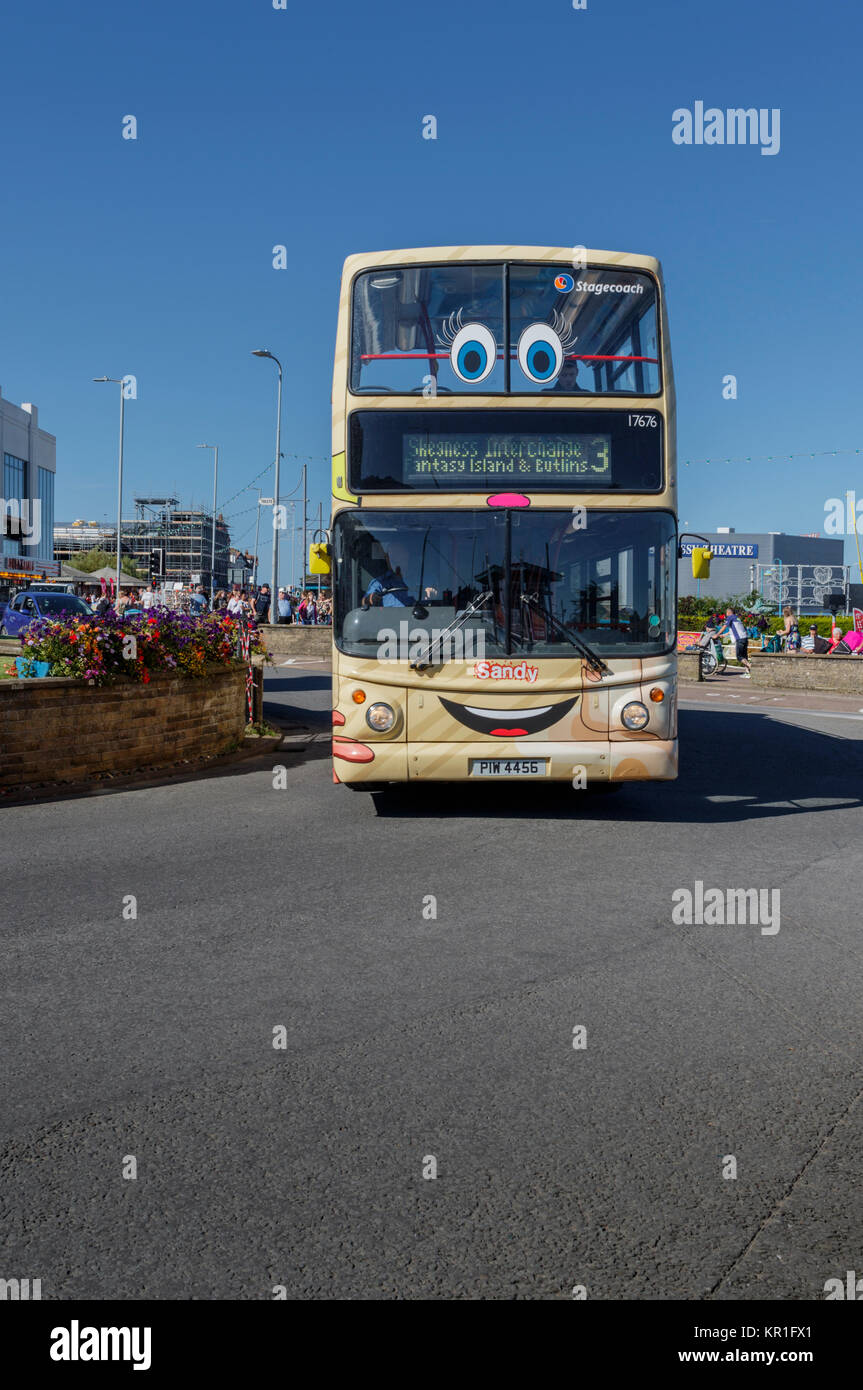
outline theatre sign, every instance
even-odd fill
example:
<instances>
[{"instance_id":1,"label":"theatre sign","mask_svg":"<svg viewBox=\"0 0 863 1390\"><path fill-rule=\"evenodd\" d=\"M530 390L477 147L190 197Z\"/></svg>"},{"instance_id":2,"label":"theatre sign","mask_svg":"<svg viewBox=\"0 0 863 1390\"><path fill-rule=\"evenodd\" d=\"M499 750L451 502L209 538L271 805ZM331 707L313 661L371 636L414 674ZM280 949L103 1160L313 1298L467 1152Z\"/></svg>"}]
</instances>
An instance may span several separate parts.
<instances>
[{"instance_id":1,"label":"theatre sign","mask_svg":"<svg viewBox=\"0 0 863 1390\"><path fill-rule=\"evenodd\" d=\"M742 543L714 542L708 542L712 558L753 559L758 557L759 548L757 543ZM681 552L684 557L692 554L693 542L682 542Z\"/></svg>"}]
</instances>

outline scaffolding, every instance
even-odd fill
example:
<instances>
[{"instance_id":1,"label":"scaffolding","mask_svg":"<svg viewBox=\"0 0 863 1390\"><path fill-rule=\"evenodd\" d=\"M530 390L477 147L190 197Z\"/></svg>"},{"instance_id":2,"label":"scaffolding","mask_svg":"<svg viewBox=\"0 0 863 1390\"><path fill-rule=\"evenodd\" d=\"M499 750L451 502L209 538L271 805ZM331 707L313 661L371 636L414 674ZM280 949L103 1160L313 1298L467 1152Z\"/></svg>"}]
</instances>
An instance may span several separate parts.
<instances>
[{"instance_id":1,"label":"scaffolding","mask_svg":"<svg viewBox=\"0 0 863 1390\"><path fill-rule=\"evenodd\" d=\"M213 515L203 510L179 508L177 497L156 498L136 497L134 501L138 515L134 521L122 521L121 547L132 556L135 564L146 574L149 570L151 552L159 551L162 559L161 571L157 577L167 583L199 583L209 589L211 582L211 557L213 542ZM215 522L215 560L212 588L218 589L227 587L230 538L228 527L220 513Z\"/></svg>"},{"instance_id":2,"label":"scaffolding","mask_svg":"<svg viewBox=\"0 0 863 1390\"><path fill-rule=\"evenodd\" d=\"M135 497L136 518L123 520L121 527L121 554L146 577L150 572L150 557L153 551L160 552L161 566L157 578L168 583L200 583L209 589L213 535L213 514L202 509L180 508L177 497ZM109 523L77 521L73 523L58 523L54 529L54 558L75 566L75 556L94 549L103 550L112 555L116 553L116 526ZM229 553L232 549L228 527L221 514L215 520L215 564L214 589L227 588L229 580Z\"/></svg>"}]
</instances>

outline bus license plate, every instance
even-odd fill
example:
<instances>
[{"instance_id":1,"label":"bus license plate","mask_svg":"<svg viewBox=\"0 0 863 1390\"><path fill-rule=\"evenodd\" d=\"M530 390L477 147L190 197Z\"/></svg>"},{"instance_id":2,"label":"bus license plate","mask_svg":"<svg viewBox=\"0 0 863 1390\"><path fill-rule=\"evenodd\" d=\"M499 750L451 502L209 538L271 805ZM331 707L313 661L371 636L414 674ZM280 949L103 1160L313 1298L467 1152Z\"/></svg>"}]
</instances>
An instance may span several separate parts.
<instances>
[{"instance_id":1,"label":"bus license plate","mask_svg":"<svg viewBox=\"0 0 863 1390\"><path fill-rule=\"evenodd\" d=\"M471 759L471 775L483 777L508 777L523 776L534 777L546 775L547 759L515 759L493 758L491 759Z\"/></svg>"}]
</instances>

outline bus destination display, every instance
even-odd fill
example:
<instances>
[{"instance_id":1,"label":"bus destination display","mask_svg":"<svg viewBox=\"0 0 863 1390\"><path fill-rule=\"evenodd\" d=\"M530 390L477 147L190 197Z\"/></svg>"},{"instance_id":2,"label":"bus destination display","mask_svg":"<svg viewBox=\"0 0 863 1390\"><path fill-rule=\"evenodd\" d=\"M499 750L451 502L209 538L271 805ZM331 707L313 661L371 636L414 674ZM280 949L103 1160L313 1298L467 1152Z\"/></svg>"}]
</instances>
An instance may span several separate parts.
<instances>
[{"instance_id":1,"label":"bus destination display","mask_svg":"<svg viewBox=\"0 0 863 1390\"><path fill-rule=\"evenodd\" d=\"M403 434L403 482L408 486L431 485L509 481L527 484L534 482L550 483L559 480L562 486L594 480L608 485L612 482L611 459L611 435L607 434L497 433L423 433Z\"/></svg>"}]
</instances>

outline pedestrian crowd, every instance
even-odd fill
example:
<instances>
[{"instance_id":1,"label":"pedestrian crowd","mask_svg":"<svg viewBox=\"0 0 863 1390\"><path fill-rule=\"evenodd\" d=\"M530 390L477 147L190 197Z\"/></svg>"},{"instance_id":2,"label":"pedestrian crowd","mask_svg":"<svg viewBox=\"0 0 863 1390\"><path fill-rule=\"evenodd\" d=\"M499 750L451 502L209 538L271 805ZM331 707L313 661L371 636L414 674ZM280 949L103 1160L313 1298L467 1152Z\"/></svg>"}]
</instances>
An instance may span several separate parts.
<instances>
[{"instance_id":1,"label":"pedestrian crowd","mask_svg":"<svg viewBox=\"0 0 863 1390\"><path fill-rule=\"evenodd\" d=\"M820 636L817 623L811 622L806 636L801 636L799 617L791 606L786 606L782 613L783 627L778 633L768 636L769 625L764 613L755 614L728 607L724 614L718 612L708 615L699 646L709 647L715 642L721 653L721 638L727 634L734 644L736 660L744 667L744 676L749 677L751 666L748 657L749 640L760 638L762 650L806 656L817 655L863 655L863 634L852 626L846 633L834 617L830 639Z\"/></svg>"},{"instance_id":2,"label":"pedestrian crowd","mask_svg":"<svg viewBox=\"0 0 863 1390\"><path fill-rule=\"evenodd\" d=\"M216 608L225 607L230 614L244 614L259 623L310 625L329 625L332 621L332 600L329 594L320 595L315 591L295 591L288 588L278 588L275 605L271 605L270 585L264 584L257 590L235 584L230 592L222 591L214 597Z\"/></svg>"},{"instance_id":3,"label":"pedestrian crowd","mask_svg":"<svg viewBox=\"0 0 863 1390\"><path fill-rule=\"evenodd\" d=\"M259 586L235 584L229 589L220 589L213 594L212 610L261 624L270 623L308 625L329 625L332 621L332 598L328 592L319 594L316 590L298 591L288 588L279 588L275 606L272 613L270 586L266 583ZM193 614L210 612L210 602L204 585L194 584L178 589L157 590L149 584L140 588L129 586L122 589L119 600L116 604L107 590L89 589L80 594L98 615L112 609L120 614L140 610L147 611L154 606L169 606Z\"/></svg>"}]
</instances>

